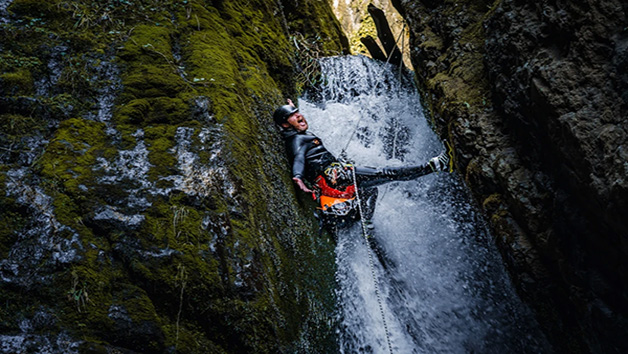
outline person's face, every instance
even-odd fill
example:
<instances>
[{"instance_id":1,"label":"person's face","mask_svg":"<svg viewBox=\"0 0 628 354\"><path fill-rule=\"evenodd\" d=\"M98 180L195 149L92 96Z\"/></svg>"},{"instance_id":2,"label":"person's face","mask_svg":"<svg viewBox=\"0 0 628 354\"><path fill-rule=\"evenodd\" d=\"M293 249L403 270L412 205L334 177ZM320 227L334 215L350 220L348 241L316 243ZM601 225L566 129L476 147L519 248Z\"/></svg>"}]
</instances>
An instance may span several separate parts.
<instances>
[{"instance_id":1,"label":"person's face","mask_svg":"<svg viewBox=\"0 0 628 354\"><path fill-rule=\"evenodd\" d=\"M299 133L304 132L308 129L308 124L304 116L299 112L295 112L287 119L286 123L281 124L284 128L288 128L291 127Z\"/></svg>"}]
</instances>

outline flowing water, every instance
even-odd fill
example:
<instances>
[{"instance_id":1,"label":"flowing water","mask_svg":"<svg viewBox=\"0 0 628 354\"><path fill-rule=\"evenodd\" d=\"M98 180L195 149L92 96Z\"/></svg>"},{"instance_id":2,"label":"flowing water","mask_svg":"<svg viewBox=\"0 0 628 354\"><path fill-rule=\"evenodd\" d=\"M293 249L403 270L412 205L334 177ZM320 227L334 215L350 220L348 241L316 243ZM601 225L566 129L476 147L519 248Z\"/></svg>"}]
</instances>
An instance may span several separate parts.
<instances>
[{"instance_id":1,"label":"flowing water","mask_svg":"<svg viewBox=\"0 0 628 354\"><path fill-rule=\"evenodd\" d=\"M385 252L385 259L369 262L369 252L374 252L366 244L359 224L338 231L337 258L339 344L343 353L543 353L551 351L530 310L518 299L482 218L475 209L459 176L440 172L407 182L395 182L379 187L379 198L373 219L375 240ZM344 151L349 159L358 165L379 166L395 166L423 163L443 150L443 145L428 125L416 90L408 78L401 78L396 68L360 56L326 58L320 62L328 81L319 99L301 98L300 109L310 123L310 130L319 136L330 151L338 156Z\"/></svg>"}]
</instances>

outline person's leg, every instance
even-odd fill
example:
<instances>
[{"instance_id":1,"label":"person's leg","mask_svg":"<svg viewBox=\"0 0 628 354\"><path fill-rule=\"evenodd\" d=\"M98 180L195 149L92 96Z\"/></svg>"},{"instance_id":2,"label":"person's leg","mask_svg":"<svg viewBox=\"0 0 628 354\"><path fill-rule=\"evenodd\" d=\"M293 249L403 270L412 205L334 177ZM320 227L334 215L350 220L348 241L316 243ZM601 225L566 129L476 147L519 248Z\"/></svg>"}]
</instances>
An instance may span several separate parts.
<instances>
[{"instance_id":1,"label":"person's leg","mask_svg":"<svg viewBox=\"0 0 628 354\"><path fill-rule=\"evenodd\" d=\"M376 168L368 167L355 167L355 171L358 187L365 188L370 188L392 181L409 181L434 172L452 170L450 155L450 148L439 155L429 160L426 164L413 166L393 167Z\"/></svg>"},{"instance_id":2,"label":"person's leg","mask_svg":"<svg viewBox=\"0 0 628 354\"><path fill-rule=\"evenodd\" d=\"M382 168L362 167L356 167L355 170L358 188L366 189L372 188L392 181L405 181L412 180L435 171L428 164L423 165L400 167L386 167Z\"/></svg>"},{"instance_id":3,"label":"person's leg","mask_svg":"<svg viewBox=\"0 0 628 354\"><path fill-rule=\"evenodd\" d=\"M378 190L375 186L371 188L362 188L359 190L360 196L362 215L363 220L367 220L369 223L373 216L377 199L378 194Z\"/></svg>"}]
</instances>

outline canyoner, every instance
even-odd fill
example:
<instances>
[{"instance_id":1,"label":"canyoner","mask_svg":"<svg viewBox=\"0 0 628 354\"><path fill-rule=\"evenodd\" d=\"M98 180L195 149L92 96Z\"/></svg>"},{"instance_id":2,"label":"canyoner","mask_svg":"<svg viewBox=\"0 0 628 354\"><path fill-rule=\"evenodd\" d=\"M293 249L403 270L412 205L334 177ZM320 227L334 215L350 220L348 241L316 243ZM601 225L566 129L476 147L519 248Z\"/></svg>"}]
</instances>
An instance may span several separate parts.
<instances>
[{"instance_id":1,"label":"canyoner","mask_svg":"<svg viewBox=\"0 0 628 354\"><path fill-rule=\"evenodd\" d=\"M336 157L325 148L321 139L314 134L308 131L309 126L306 119L289 98L286 104L276 109L273 115L273 120L280 129L292 168L292 179L301 191L311 194L318 204L318 217L321 224L321 229L326 228L337 238L338 228L348 226L359 220L364 240L369 247L368 260L375 295L384 330L388 352L393 354L393 346L391 342L391 334L386 320L385 307L380 289L373 256L377 257L382 267L388 268L390 263L383 250L372 234L373 226L372 220L378 195L378 186L395 181L409 181L434 172L452 172L453 166L452 151L448 143L443 153L429 159L427 163L412 166L375 168L371 167L360 167Z\"/></svg>"},{"instance_id":2,"label":"canyoner","mask_svg":"<svg viewBox=\"0 0 628 354\"><path fill-rule=\"evenodd\" d=\"M413 180L425 175L437 172L453 172L453 156L450 144L445 140L445 150L424 164L398 167L372 167L356 166L342 158L337 158L325 148L321 139L308 130L308 121L289 98L286 104L277 108L273 115L274 122L281 130L292 169L292 179L301 191L311 194L318 205L318 216L322 225L333 232L337 227L346 226L360 219L367 228L372 227L371 219L373 215L378 193L377 187L389 182Z\"/></svg>"},{"instance_id":3,"label":"canyoner","mask_svg":"<svg viewBox=\"0 0 628 354\"><path fill-rule=\"evenodd\" d=\"M543 337L530 314L518 299L509 281L492 237L475 208L458 173L427 173L413 180L386 183L373 188L379 190L374 211L357 210L357 220L334 230L336 270L336 325L339 353L444 353L473 352L548 353ZM368 188L359 182L361 166L393 166L397 169L422 166L443 150L443 142L425 117L419 94L410 76L399 76L398 68L361 56L344 56L320 59L325 82L313 92L306 92L299 100L298 109L308 119L296 118L301 130L310 124L303 134L314 133L339 164L325 172L326 168L320 170L327 185L342 192L347 190L327 180L344 181L355 177L354 208L364 206ZM302 180L311 191L317 188L316 180L309 179L306 168ZM370 223L360 222L372 213ZM446 168L451 171L450 158Z\"/></svg>"}]
</instances>

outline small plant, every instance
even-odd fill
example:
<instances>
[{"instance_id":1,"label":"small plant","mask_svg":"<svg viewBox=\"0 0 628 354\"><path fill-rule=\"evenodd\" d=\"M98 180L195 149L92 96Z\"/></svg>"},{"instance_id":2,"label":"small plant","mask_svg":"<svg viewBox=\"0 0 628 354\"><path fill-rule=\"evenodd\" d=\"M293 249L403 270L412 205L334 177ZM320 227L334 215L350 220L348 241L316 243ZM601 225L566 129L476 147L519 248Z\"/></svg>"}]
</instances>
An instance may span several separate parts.
<instances>
[{"instance_id":1,"label":"small plant","mask_svg":"<svg viewBox=\"0 0 628 354\"><path fill-rule=\"evenodd\" d=\"M179 302L179 309L177 314L176 327L175 350L176 350L178 344L180 323L180 317L182 312L183 304L183 298L185 287L187 283L187 275L185 271L185 265L179 264L177 268L177 274L175 278L175 286L180 287Z\"/></svg>"},{"instance_id":2,"label":"small plant","mask_svg":"<svg viewBox=\"0 0 628 354\"><path fill-rule=\"evenodd\" d=\"M173 212L173 234L175 238L179 237L182 231L181 230L177 230L178 225L182 222L185 217L187 216L188 212L186 208L182 206L172 206L171 209Z\"/></svg>"},{"instance_id":3,"label":"small plant","mask_svg":"<svg viewBox=\"0 0 628 354\"><path fill-rule=\"evenodd\" d=\"M301 95L303 91L310 90L316 90L320 84L324 83L325 78L322 74L321 68L318 59L324 56L320 37L312 38L305 38L301 33L297 33L290 37L296 49L296 56L295 58L298 72L296 77L298 94Z\"/></svg>"},{"instance_id":4,"label":"small plant","mask_svg":"<svg viewBox=\"0 0 628 354\"><path fill-rule=\"evenodd\" d=\"M72 274L72 286L70 290L68 290L67 295L68 300L72 301L76 304L78 312L82 312L81 309L85 309L88 302L90 302L88 293L84 283L80 288L79 285L79 276L74 269L71 274Z\"/></svg>"}]
</instances>

